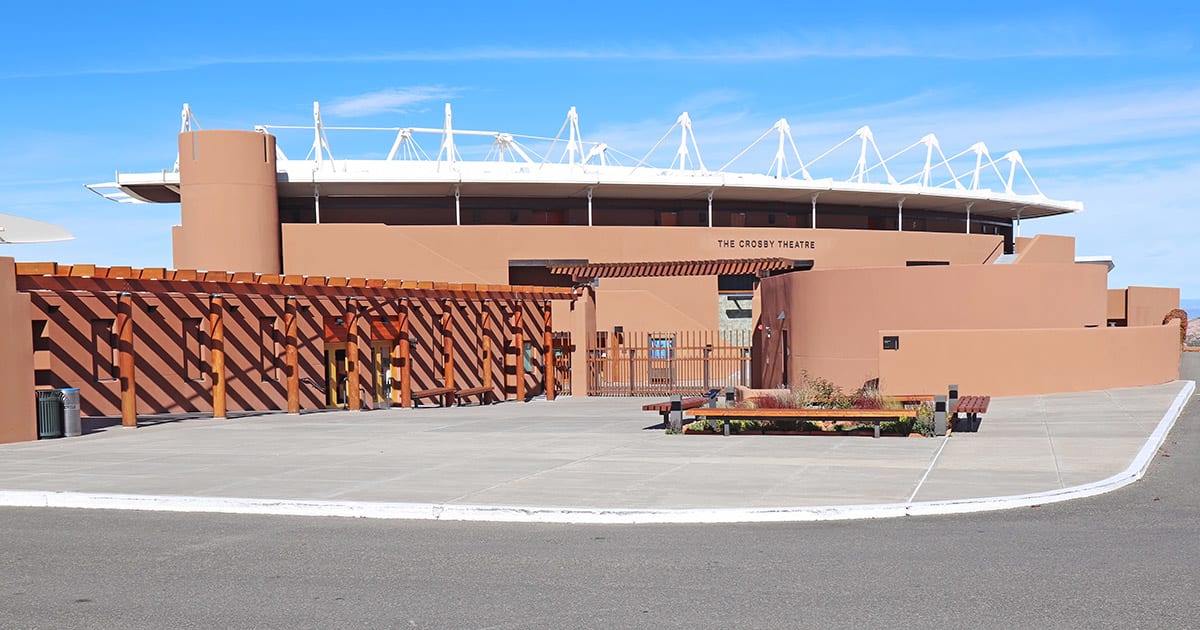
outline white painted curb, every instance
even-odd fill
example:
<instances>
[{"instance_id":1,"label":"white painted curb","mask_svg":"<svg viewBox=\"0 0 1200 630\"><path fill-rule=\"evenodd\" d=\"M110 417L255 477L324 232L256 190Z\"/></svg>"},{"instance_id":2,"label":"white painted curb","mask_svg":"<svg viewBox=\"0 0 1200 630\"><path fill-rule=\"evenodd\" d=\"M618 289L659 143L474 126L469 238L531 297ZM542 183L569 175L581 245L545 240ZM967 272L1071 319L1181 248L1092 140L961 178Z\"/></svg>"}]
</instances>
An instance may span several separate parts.
<instances>
[{"instance_id":1,"label":"white painted curb","mask_svg":"<svg viewBox=\"0 0 1200 630\"><path fill-rule=\"evenodd\" d=\"M1125 470L1104 480L1063 489L1021 495L955 500L866 505L761 508L659 509L550 508L445 504L318 501L34 491L0 491L0 507L45 507L302 516L331 516L386 519L592 524L794 522L863 519L968 513L1041 505L1102 494L1118 489L1141 479L1196 388L1194 380L1186 383L1142 448Z\"/></svg>"}]
</instances>

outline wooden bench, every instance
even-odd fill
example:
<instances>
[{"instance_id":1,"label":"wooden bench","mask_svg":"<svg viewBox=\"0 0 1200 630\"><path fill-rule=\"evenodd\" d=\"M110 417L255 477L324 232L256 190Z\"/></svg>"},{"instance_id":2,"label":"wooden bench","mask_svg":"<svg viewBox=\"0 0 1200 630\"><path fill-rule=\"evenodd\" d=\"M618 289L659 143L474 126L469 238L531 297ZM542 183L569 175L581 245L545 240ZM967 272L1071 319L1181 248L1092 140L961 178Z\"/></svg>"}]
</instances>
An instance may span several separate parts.
<instances>
[{"instance_id":1,"label":"wooden bench","mask_svg":"<svg viewBox=\"0 0 1200 630\"><path fill-rule=\"evenodd\" d=\"M950 412L957 421L959 414L964 414L972 432L977 430L978 422L978 416L987 412L990 402L990 396L961 396Z\"/></svg>"},{"instance_id":2,"label":"wooden bench","mask_svg":"<svg viewBox=\"0 0 1200 630\"><path fill-rule=\"evenodd\" d=\"M446 406L448 397L458 392L457 388L447 387L441 387L424 390L414 391L410 394L414 408L418 405L417 400L424 398L437 397L439 400L439 406Z\"/></svg>"},{"instance_id":3,"label":"wooden bench","mask_svg":"<svg viewBox=\"0 0 1200 630\"><path fill-rule=\"evenodd\" d=\"M465 399L475 396L479 396L481 405L491 404L494 400L494 392L492 387L477 387L458 390L455 394L456 400L456 404L461 407L464 403Z\"/></svg>"},{"instance_id":4,"label":"wooden bench","mask_svg":"<svg viewBox=\"0 0 1200 630\"><path fill-rule=\"evenodd\" d=\"M875 438L880 438L880 426L883 421L904 418L917 417L918 409L883 410L879 409L748 409L728 408L720 409L700 408L687 411L688 416L708 420L710 424L719 424L724 434L729 436L729 424L731 420L747 420L800 421L810 419L841 421L850 421L873 424Z\"/></svg>"},{"instance_id":5,"label":"wooden bench","mask_svg":"<svg viewBox=\"0 0 1200 630\"><path fill-rule=\"evenodd\" d=\"M702 407L707 404L715 402L716 396L720 393L721 389L711 389L706 394L699 396L681 397L681 410L687 410ZM663 425L668 426L669 424L672 401L668 400L660 402L645 404L642 408L643 411L654 411L660 413L663 419Z\"/></svg>"}]
</instances>

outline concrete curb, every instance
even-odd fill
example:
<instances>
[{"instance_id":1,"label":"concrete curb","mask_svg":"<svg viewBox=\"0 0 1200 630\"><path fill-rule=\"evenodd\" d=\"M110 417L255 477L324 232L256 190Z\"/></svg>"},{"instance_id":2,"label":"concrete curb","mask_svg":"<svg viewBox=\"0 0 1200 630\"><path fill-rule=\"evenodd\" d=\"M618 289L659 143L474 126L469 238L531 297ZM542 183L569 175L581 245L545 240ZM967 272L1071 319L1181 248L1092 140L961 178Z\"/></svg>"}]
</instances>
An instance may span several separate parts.
<instances>
[{"instance_id":1,"label":"concrete curb","mask_svg":"<svg viewBox=\"0 0 1200 630\"><path fill-rule=\"evenodd\" d=\"M416 503L390 503L335 501L318 501L35 491L0 491L0 507L43 507L302 516L329 516L386 519L587 524L642 524L665 523L690 524L748 522L800 522L956 514L997 510L1048 504L1111 492L1141 479L1196 388L1194 380L1186 383L1142 448L1125 470L1106 479L1069 488L1029 494L957 500L864 505L763 508L657 509L550 508Z\"/></svg>"}]
</instances>

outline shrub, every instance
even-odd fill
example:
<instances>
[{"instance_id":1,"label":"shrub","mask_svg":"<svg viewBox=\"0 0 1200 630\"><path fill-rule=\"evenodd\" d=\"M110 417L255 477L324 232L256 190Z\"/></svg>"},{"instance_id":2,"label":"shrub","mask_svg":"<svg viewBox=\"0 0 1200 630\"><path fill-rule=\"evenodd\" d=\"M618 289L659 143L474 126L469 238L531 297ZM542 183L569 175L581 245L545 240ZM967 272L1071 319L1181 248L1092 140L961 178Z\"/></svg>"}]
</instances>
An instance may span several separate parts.
<instances>
[{"instance_id":1,"label":"shrub","mask_svg":"<svg viewBox=\"0 0 1200 630\"><path fill-rule=\"evenodd\" d=\"M935 433L933 419L933 409L926 403L922 403L918 408L918 413L911 426L911 431L931 438Z\"/></svg>"}]
</instances>

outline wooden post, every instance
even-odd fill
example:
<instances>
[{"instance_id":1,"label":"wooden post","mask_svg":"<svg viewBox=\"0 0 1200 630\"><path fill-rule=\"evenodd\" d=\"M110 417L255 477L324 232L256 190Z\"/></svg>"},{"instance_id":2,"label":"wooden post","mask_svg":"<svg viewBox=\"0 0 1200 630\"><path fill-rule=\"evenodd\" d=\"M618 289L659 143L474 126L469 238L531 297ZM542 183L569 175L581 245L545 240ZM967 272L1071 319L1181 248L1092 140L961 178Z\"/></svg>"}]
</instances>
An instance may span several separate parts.
<instances>
[{"instance_id":1,"label":"wooden post","mask_svg":"<svg viewBox=\"0 0 1200 630\"><path fill-rule=\"evenodd\" d=\"M347 344L346 348L347 362L347 405L350 410L361 410L361 396L359 391L360 381L358 365L358 305L355 300L351 299L347 302L345 318L345 323L347 331Z\"/></svg>"},{"instance_id":2,"label":"wooden post","mask_svg":"<svg viewBox=\"0 0 1200 630\"><path fill-rule=\"evenodd\" d=\"M513 333L513 342L516 353L516 362L515 369L516 381L515 385L516 391L516 400L524 402L525 399L524 343L523 334L523 303L517 302L515 306L512 319Z\"/></svg>"},{"instance_id":3,"label":"wooden post","mask_svg":"<svg viewBox=\"0 0 1200 630\"><path fill-rule=\"evenodd\" d=\"M455 303L450 300L444 300L441 318L444 382L444 386L448 388L455 388L454 359L453 316ZM455 394L444 394L443 406L448 407L453 406L455 399Z\"/></svg>"},{"instance_id":4,"label":"wooden post","mask_svg":"<svg viewBox=\"0 0 1200 630\"><path fill-rule=\"evenodd\" d=\"M555 367L553 345L552 318L552 304L548 299L543 306L544 329L543 333L544 371L545 394L548 401L555 400Z\"/></svg>"},{"instance_id":5,"label":"wooden post","mask_svg":"<svg viewBox=\"0 0 1200 630\"><path fill-rule=\"evenodd\" d=\"M481 355L481 378L482 386L489 390L489 394L484 395L494 395L490 393L493 386L493 372L492 357L491 334L491 322L490 311L488 310L489 302L485 300L480 306L480 321L479 325L480 329L482 354Z\"/></svg>"},{"instance_id":6,"label":"wooden post","mask_svg":"<svg viewBox=\"0 0 1200 630\"><path fill-rule=\"evenodd\" d=\"M118 341L118 367L120 387L122 419L122 426L137 427L136 396L136 382L135 375L136 365L133 347L134 338L133 306L131 293L121 293L118 298L116 326Z\"/></svg>"},{"instance_id":7,"label":"wooden post","mask_svg":"<svg viewBox=\"0 0 1200 630\"><path fill-rule=\"evenodd\" d=\"M211 298L209 314L210 358L211 363L212 397L213 417L219 419L226 418L226 387L223 314L224 306L224 297L215 294Z\"/></svg>"},{"instance_id":8,"label":"wooden post","mask_svg":"<svg viewBox=\"0 0 1200 630\"><path fill-rule=\"evenodd\" d=\"M284 332L285 336L285 364L287 403L287 414L300 414L299 379L298 348L298 338L297 334L298 322L298 308L296 299L290 296L285 298Z\"/></svg>"},{"instance_id":9,"label":"wooden post","mask_svg":"<svg viewBox=\"0 0 1200 630\"><path fill-rule=\"evenodd\" d=\"M396 346L396 355L397 359L393 369L399 368L398 378L399 382L399 402L401 407L408 408L412 406L411 391L411 373L409 308L407 299L404 299L399 307L398 322L398 340Z\"/></svg>"}]
</instances>

